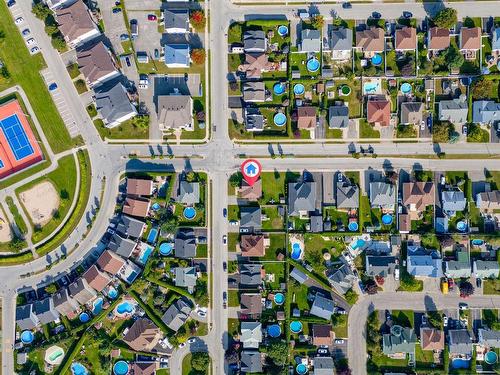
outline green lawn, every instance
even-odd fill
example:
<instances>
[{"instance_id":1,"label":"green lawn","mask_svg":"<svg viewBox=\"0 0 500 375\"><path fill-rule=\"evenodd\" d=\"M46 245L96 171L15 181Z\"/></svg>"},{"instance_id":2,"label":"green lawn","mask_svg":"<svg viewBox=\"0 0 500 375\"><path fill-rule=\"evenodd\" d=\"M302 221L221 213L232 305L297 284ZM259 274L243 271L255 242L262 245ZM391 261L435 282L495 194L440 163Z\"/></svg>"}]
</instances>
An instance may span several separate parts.
<instances>
[{"instance_id":1,"label":"green lawn","mask_svg":"<svg viewBox=\"0 0 500 375\"><path fill-rule=\"evenodd\" d=\"M314 272L321 274L327 269L324 263L323 254L327 252L331 254L331 260L333 261L338 258L345 247L343 243L337 240L333 237L324 236L323 234L315 233L306 233L304 236L304 244L305 248L304 257L307 262L311 264L314 269Z\"/></svg>"},{"instance_id":2,"label":"green lawn","mask_svg":"<svg viewBox=\"0 0 500 375\"><path fill-rule=\"evenodd\" d=\"M496 295L500 294L500 279L487 279L483 281L483 294L488 295Z\"/></svg>"},{"instance_id":3,"label":"green lawn","mask_svg":"<svg viewBox=\"0 0 500 375\"><path fill-rule=\"evenodd\" d=\"M398 125L396 132L396 137L399 138L416 138L417 136L417 130L415 126L413 125Z\"/></svg>"},{"instance_id":4,"label":"green lawn","mask_svg":"<svg viewBox=\"0 0 500 375\"><path fill-rule=\"evenodd\" d=\"M266 272L266 277L269 275L274 274L274 281L265 283L267 288L273 290L280 290L280 283L286 282L285 277L285 264L282 262L267 262L262 265Z\"/></svg>"},{"instance_id":5,"label":"green lawn","mask_svg":"<svg viewBox=\"0 0 500 375\"><path fill-rule=\"evenodd\" d=\"M414 312L411 310L393 310L391 314L393 320L395 324L399 324L403 327L409 327L413 328L414 326Z\"/></svg>"},{"instance_id":6,"label":"green lawn","mask_svg":"<svg viewBox=\"0 0 500 375\"><path fill-rule=\"evenodd\" d=\"M149 125L145 126L140 120L133 118L113 128L109 128L105 127L104 122L100 119L95 119L94 124L98 132L103 140L106 138L111 139L147 139L149 136Z\"/></svg>"},{"instance_id":7,"label":"green lawn","mask_svg":"<svg viewBox=\"0 0 500 375\"><path fill-rule=\"evenodd\" d=\"M270 244L269 248L266 249L266 253L263 259L264 260L271 260L275 261L278 253L285 253L285 233L269 233L268 236L269 236Z\"/></svg>"},{"instance_id":8,"label":"green lawn","mask_svg":"<svg viewBox=\"0 0 500 375\"><path fill-rule=\"evenodd\" d=\"M239 298L239 294L237 290L229 290L228 293L228 305L231 307L236 307L240 305Z\"/></svg>"},{"instance_id":9,"label":"green lawn","mask_svg":"<svg viewBox=\"0 0 500 375\"><path fill-rule=\"evenodd\" d=\"M0 20L0 29L3 33L4 38L0 43L0 58L7 68L10 74L10 79L8 82L0 83L0 91L4 90L12 85L17 84L23 88L27 95L46 136L53 151L57 153L71 148L74 144L53 102L39 71L45 67L45 63L41 54L31 56L25 46L25 43L13 21L5 2L1 2L0 7L0 13L4 15Z\"/></svg>"},{"instance_id":10,"label":"green lawn","mask_svg":"<svg viewBox=\"0 0 500 375\"><path fill-rule=\"evenodd\" d=\"M27 232L27 226L19 212L17 207L14 203L12 197L7 197L6 200L8 207L13 216L16 227L17 226L21 233L26 234Z\"/></svg>"},{"instance_id":11,"label":"green lawn","mask_svg":"<svg viewBox=\"0 0 500 375\"><path fill-rule=\"evenodd\" d=\"M261 174L262 184L263 196L260 200L261 204L268 204L272 200L274 200L274 204L279 204L280 198L285 197L286 185L289 182L293 182L298 180L300 176L300 173L288 171L284 172L280 171L273 172L264 172Z\"/></svg>"},{"instance_id":12,"label":"green lawn","mask_svg":"<svg viewBox=\"0 0 500 375\"><path fill-rule=\"evenodd\" d=\"M359 137L362 138L380 138L380 131L374 129L373 126L369 124L366 120L367 119L360 119L359 122Z\"/></svg>"},{"instance_id":13,"label":"green lawn","mask_svg":"<svg viewBox=\"0 0 500 375\"><path fill-rule=\"evenodd\" d=\"M261 208L262 214L267 216L268 219L262 221L262 230L283 230L284 226L284 221L283 217L278 214L278 208L275 206L262 206Z\"/></svg>"},{"instance_id":14,"label":"green lawn","mask_svg":"<svg viewBox=\"0 0 500 375\"><path fill-rule=\"evenodd\" d=\"M305 310L309 310L309 305L307 300L308 288L305 284L299 284L293 279L289 279L287 287L287 294L290 296L289 301L291 306L299 308L301 311Z\"/></svg>"},{"instance_id":15,"label":"green lawn","mask_svg":"<svg viewBox=\"0 0 500 375\"><path fill-rule=\"evenodd\" d=\"M236 250L236 246L239 240L239 233L235 233L231 232L232 233L228 233L228 251L231 252L235 252Z\"/></svg>"}]
</instances>

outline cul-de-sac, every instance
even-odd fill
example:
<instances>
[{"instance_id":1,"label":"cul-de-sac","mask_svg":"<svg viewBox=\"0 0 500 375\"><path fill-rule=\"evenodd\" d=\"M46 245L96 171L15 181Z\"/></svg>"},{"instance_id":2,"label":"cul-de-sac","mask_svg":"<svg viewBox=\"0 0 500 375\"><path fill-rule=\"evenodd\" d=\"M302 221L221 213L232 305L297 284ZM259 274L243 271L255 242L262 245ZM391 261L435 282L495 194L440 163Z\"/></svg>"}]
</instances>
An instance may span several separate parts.
<instances>
[{"instance_id":1,"label":"cul-de-sac","mask_svg":"<svg viewBox=\"0 0 500 375\"><path fill-rule=\"evenodd\" d=\"M0 375L244 375L389 375L500 374L500 0L316 0L0 0Z\"/></svg>"}]
</instances>

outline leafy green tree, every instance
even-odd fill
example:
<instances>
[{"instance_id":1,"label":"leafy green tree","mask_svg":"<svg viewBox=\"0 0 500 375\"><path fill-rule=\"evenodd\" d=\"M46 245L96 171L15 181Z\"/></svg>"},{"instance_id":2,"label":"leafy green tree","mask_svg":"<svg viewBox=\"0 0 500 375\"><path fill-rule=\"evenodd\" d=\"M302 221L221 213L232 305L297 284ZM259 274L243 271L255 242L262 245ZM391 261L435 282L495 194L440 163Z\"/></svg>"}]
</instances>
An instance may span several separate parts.
<instances>
[{"instance_id":1,"label":"leafy green tree","mask_svg":"<svg viewBox=\"0 0 500 375\"><path fill-rule=\"evenodd\" d=\"M209 357L208 353L204 352L196 352L192 354L191 361L191 365L194 370L204 373L208 370L209 364Z\"/></svg>"},{"instance_id":2,"label":"leafy green tree","mask_svg":"<svg viewBox=\"0 0 500 375\"><path fill-rule=\"evenodd\" d=\"M469 124L468 135L467 134L468 141L473 142L481 142L485 141L483 134L484 133L480 126L476 124Z\"/></svg>"},{"instance_id":3,"label":"leafy green tree","mask_svg":"<svg viewBox=\"0 0 500 375\"><path fill-rule=\"evenodd\" d=\"M57 292L57 285L53 283L45 287L45 291L49 294L53 294Z\"/></svg>"},{"instance_id":4,"label":"leafy green tree","mask_svg":"<svg viewBox=\"0 0 500 375\"><path fill-rule=\"evenodd\" d=\"M272 360L275 365L280 366L284 366L288 359L288 347L286 342L278 341L273 341L268 347L267 352L267 356Z\"/></svg>"},{"instance_id":5,"label":"leafy green tree","mask_svg":"<svg viewBox=\"0 0 500 375\"><path fill-rule=\"evenodd\" d=\"M464 61L464 57L460 52L456 46L452 45L451 44L446 51L445 58L446 62L450 69L455 69L459 68L463 65Z\"/></svg>"},{"instance_id":6,"label":"leafy green tree","mask_svg":"<svg viewBox=\"0 0 500 375\"><path fill-rule=\"evenodd\" d=\"M46 25L45 28L45 32L50 36L59 32L57 25Z\"/></svg>"},{"instance_id":7,"label":"leafy green tree","mask_svg":"<svg viewBox=\"0 0 500 375\"><path fill-rule=\"evenodd\" d=\"M312 26L316 29L321 30L324 24L324 18L323 16L318 14L318 15L313 16L312 20L311 21Z\"/></svg>"},{"instance_id":8,"label":"leafy green tree","mask_svg":"<svg viewBox=\"0 0 500 375\"><path fill-rule=\"evenodd\" d=\"M239 187L242 181L242 176L241 172L237 172L237 173L232 174L229 179L230 185L233 187Z\"/></svg>"},{"instance_id":9,"label":"leafy green tree","mask_svg":"<svg viewBox=\"0 0 500 375\"><path fill-rule=\"evenodd\" d=\"M480 99L486 99L490 98L491 95L493 90L493 82L492 80L484 79L484 77L481 77L473 83L472 88L472 93L473 97L475 100Z\"/></svg>"},{"instance_id":10,"label":"leafy green tree","mask_svg":"<svg viewBox=\"0 0 500 375\"><path fill-rule=\"evenodd\" d=\"M44 20L51 14L51 10L42 2L41 1L33 5L32 9L32 13L38 18L42 20Z\"/></svg>"},{"instance_id":11,"label":"leafy green tree","mask_svg":"<svg viewBox=\"0 0 500 375\"><path fill-rule=\"evenodd\" d=\"M433 142L438 143L445 143L449 142L451 135L451 129L450 131L451 126L452 125L447 122L438 122L434 123L432 128Z\"/></svg>"},{"instance_id":12,"label":"leafy green tree","mask_svg":"<svg viewBox=\"0 0 500 375\"><path fill-rule=\"evenodd\" d=\"M197 179L197 175L194 171L190 171L186 173L186 177L185 177L187 182L195 182Z\"/></svg>"},{"instance_id":13,"label":"leafy green tree","mask_svg":"<svg viewBox=\"0 0 500 375\"><path fill-rule=\"evenodd\" d=\"M242 28L241 24L237 23L233 23L229 28L228 32L228 36L229 40L233 41L241 41L242 39Z\"/></svg>"},{"instance_id":14,"label":"leafy green tree","mask_svg":"<svg viewBox=\"0 0 500 375\"><path fill-rule=\"evenodd\" d=\"M8 67L4 66L0 69L0 76L5 79L11 78L10 77L10 73L7 68Z\"/></svg>"},{"instance_id":15,"label":"leafy green tree","mask_svg":"<svg viewBox=\"0 0 500 375\"><path fill-rule=\"evenodd\" d=\"M53 47L59 51L63 51L66 47L66 43L63 37L59 34L54 34L53 33L51 42Z\"/></svg>"},{"instance_id":16,"label":"leafy green tree","mask_svg":"<svg viewBox=\"0 0 500 375\"><path fill-rule=\"evenodd\" d=\"M435 26L446 28L450 28L452 27L456 24L458 20L457 17L457 11L453 8L442 8L444 9L440 10L432 20Z\"/></svg>"},{"instance_id":17,"label":"leafy green tree","mask_svg":"<svg viewBox=\"0 0 500 375\"><path fill-rule=\"evenodd\" d=\"M9 243L8 248L9 246L9 249L15 252L22 250L24 246L24 241L17 237L18 236L13 236L13 237Z\"/></svg>"},{"instance_id":18,"label":"leafy green tree","mask_svg":"<svg viewBox=\"0 0 500 375\"><path fill-rule=\"evenodd\" d=\"M344 296L346 300L350 305L354 305L358 299L358 294L351 288L346 292Z\"/></svg>"}]
</instances>

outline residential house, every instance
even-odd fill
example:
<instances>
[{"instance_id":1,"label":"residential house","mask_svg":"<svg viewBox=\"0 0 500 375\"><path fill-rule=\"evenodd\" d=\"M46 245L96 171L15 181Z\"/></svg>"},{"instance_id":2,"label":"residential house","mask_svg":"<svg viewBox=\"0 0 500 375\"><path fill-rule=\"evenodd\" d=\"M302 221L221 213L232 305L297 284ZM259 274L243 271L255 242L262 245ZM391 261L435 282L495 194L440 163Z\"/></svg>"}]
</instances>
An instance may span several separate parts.
<instances>
[{"instance_id":1,"label":"residential house","mask_svg":"<svg viewBox=\"0 0 500 375\"><path fill-rule=\"evenodd\" d=\"M165 33L170 34L183 34L188 33L190 29L189 16L189 9L168 9L168 8L163 11L164 18Z\"/></svg>"},{"instance_id":2,"label":"residential house","mask_svg":"<svg viewBox=\"0 0 500 375\"><path fill-rule=\"evenodd\" d=\"M101 34L87 7L82 0L77 0L77 1L55 11L55 16L57 21L58 27L66 42L71 47L76 47L95 38Z\"/></svg>"},{"instance_id":3,"label":"residential house","mask_svg":"<svg viewBox=\"0 0 500 375\"><path fill-rule=\"evenodd\" d=\"M83 278L86 280L90 287L94 289L98 292L102 292L105 287L111 283L111 278L106 273L102 272L98 269L96 265L92 265L83 275Z\"/></svg>"},{"instance_id":4,"label":"residential house","mask_svg":"<svg viewBox=\"0 0 500 375\"><path fill-rule=\"evenodd\" d=\"M92 288L84 278L79 278L69 285L68 288L71 297L75 300L81 305L85 305L93 300L97 295L96 291Z\"/></svg>"},{"instance_id":5,"label":"residential house","mask_svg":"<svg viewBox=\"0 0 500 375\"><path fill-rule=\"evenodd\" d=\"M312 375L331 375L335 373L335 365L332 357L327 356L323 357L319 356L312 359L313 369Z\"/></svg>"},{"instance_id":6,"label":"residential house","mask_svg":"<svg viewBox=\"0 0 500 375\"><path fill-rule=\"evenodd\" d=\"M241 287L256 288L262 286L262 278L264 270L261 264L239 264L240 284Z\"/></svg>"},{"instance_id":7,"label":"residential house","mask_svg":"<svg viewBox=\"0 0 500 375\"><path fill-rule=\"evenodd\" d=\"M414 354L415 350L415 346L417 339L415 332L412 328L398 326L396 325L391 328L391 332L388 334L384 334L382 338L382 350L384 354L391 358L405 358L407 354Z\"/></svg>"},{"instance_id":8,"label":"residential house","mask_svg":"<svg viewBox=\"0 0 500 375\"><path fill-rule=\"evenodd\" d=\"M128 260L127 260L123 268L122 267L118 275L118 277L128 284L131 285L140 274L142 270L139 266L132 262Z\"/></svg>"},{"instance_id":9,"label":"residential house","mask_svg":"<svg viewBox=\"0 0 500 375\"><path fill-rule=\"evenodd\" d=\"M244 350L241 352L240 365L240 370L244 373L262 373L263 367L262 362L262 358L261 353L257 350Z\"/></svg>"},{"instance_id":10,"label":"residential house","mask_svg":"<svg viewBox=\"0 0 500 375\"><path fill-rule=\"evenodd\" d=\"M193 101L190 95L181 95L173 94L171 95L158 95L158 101L157 108L158 124L162 130L169 130L167 129L177 130L194 131L193 112Z\"/></svg>"},{"instance_id":11,"label":"residential house","mask_svg":"<svg viewBox=\"0 0 500 375\"><path fill-rule=\"evenodd\" d=\"M237 67L239 72L244 72L247 79L258 79L262 77L262 73L271 71L273 68L273 63L270 62L267 54L263 53L245 53L245 62Z\"/></svg>"},{"instance_id":12,"label":"residential house","mask_svg":"<svg viewBox=\"0 0 500 375\"><path fill-rule=\"evenodd\" d=\"M476 194L476 205L479 210L486 213L491 212L495 210L500 210L500 190L496 190L492 191L484 192Z\"/></svg>"},{"instance_id":13,"label":"residential house","mask_svg":"<svg viewBox=\"0 0 500 375\"><path fill-rule=\"evenodd\" d=\"M411 275L418 277L429 277L438 278L442 277L442 258L436 258L430 255L407 255L407 272Z\"/></svg>"},{"instance_id":14,"label":"residential house","mask_svg":"<svg viewBox=\"0 0 500 375\"><path fill-rule=\"evenodd\" d=\"M456 260L445 261L445 275L450 278L456 279L457 278L469 278L471 275L471 267L469 255L467 249L461 248L456 251Z\"/></svg>"},{"instance_id":15,"label":"residential house","mask_svg":"<svg viewBox=\"0 0 500 375\"><path fill-rule=\"evenodd\" d=\"M75 316L77 311L79 311L79 306L78 302L73 299L69 294L67 288L62 288L57 291L52 297L55 310L61 315L71 318Z\"/></svg>"},{"instance_id":16,"label":"residential house","mask_svg":"<svg viewBox=\"0 0 500 375\"><path fill-rule=\"evenodd\" d=\"M481 329L478 329L478 344L485 347L490 348L500 348L500 331L496 330L486 329L479 328Z\"/></svg>"},{"instance_id":17,"label":"residential house","mask_svg":"<svg viewBox=\"0 0 500 375\"><path fill-rule=\"evenodd\" d=\"M260 132L264 130L265 119L261 112L258 108L247 107L244 109L245 125L245 130L251 132Z\"/></svg>"},{"instance_id":18,"label":"residential house","mask_svg":"<svg viewBox=\"0 0 500 375\"><path fill-rule=\"evenodd\" d=\"M88 85L92 87L103 83L119 76L120 73L115 64L111 53L101 40L99 42L92 45L77 49L76 54L78 64L80 72L84 75Z\"/></svg>"},{"instance_id":19,"label":"residential house","mask_svg":"<svg viewBox=\"0 0 500 375\"><path fill-rule=\"evenodd\" d=\"M252 103L260 102L264 102L266 98L265 85L263 81L249 81L244 83L243 84L243 100L246 102L254 102Z\"/></svg>"},{"instance_id":20,"label":"residential house","mask_svg":"<svg viewBox=\"0 0 500 375\"><path fill-rule=\"evenodd\" d=\"M262 219L261 208L258 206L240 206L240 228L247 228L251 231L259 231L262 226Z\"/></svg>"},{"instance_id":21,"label":"residential house","mask_svg":"<svg viewBox=\"0 0 500 375\"><path fill-rule=\"evenodd\" d=\"M154 361L156 362L132 362L130 365L131 372L130 373L134 375L156 375L157 371L159 367L159 362Z\"/></svg>"},{"instance_id":22,"label":"residential house","mask_svg":"<svg viewBox=\"0 0 500 375\"><path fill-rule=\"evenodd\" d=\"M127 189L126 191L128 195L137 196L151 196L153 193L153 188L154 188L152 180L141 179L131 178L127 178Z\"/></svg>"},{"instance_id":23,"label":"residential house","mask_svg":"<svg viewBox=\"0 0 500 375\"><path fill-rule=\"evenodd\" d=\"M259 319L262 312L262 298L260 293L244 293L240 295L240 313L246 315L251 319Z\"/></svg>"},{"instance_id":24,"label":"residential house","mask_svg":"<svg viewBox=\"0 0 500 375\"><path fill-rule=\"evenodd\" d=\"M112 237L108 245L108 248L113 251L120 256L124 258L129 258L137 247L137 243L131 239L123 238L115 233Z\"/></svg>"},{"instance_id":25,"label":"residential house","mask_svg":"<svg viewBox=\"0 0 500 375\"><path fill-rule=\"evenodd\" d=\"M498 55L500 52L500 27L493 27L491 31L491 47L492 53L494 53Z\"/></svg>"},{"instance_id":26,"label":"residential house","mask_svg":"<svg viewBox=\"0 0 500 375\"><path fill-rule=\"evenodd\" d=\"M72 2L72 0L45 0L44 2L51 10L55 10L60 8L64 6L68 3Z\"/></svg>"},{"instance_id":27,"label":"residential house","mask_svg":"<svg viewBox=\"0 0 500 375\"><path fill-rule=\"evenodd\" d=\"M262 197L262 181L263 180L259 179L253 185L249 185L246 181L247 180L242 180L241 187L237 188L237 193L239 198L244 199L250 201L256 201Z\"/></svg>"},{"instance_id":28,"label":"residential house","mask_svg":"<svg viewBox=\"0 0 500 375\"><path fill-rule=\"evenodd\" d=\"M453 124L457 125L461 125L467 122L468 109L468 105L467 101L462 98L458 98L460 99L444 100L440 101L438 105L439 117L439 121L447 121Z\"/></svg>"},{"instance_id":29,"label":"residential house","mask_svg":"<svg viewBox=\"0 0 500 375\"><path fill-rule=\"evenodd\" d=\"M420 102L402 102L401 105L401 114L400 123L406 125L419 125L423 120L423 114L424 104Z\"/></svg>"},{"instance_id":30,"label":"residential house","mask_svg":"<svg viewBox=\"0 0 500 375\"><path fill-rule=\"evenodd\" d=\"M481 49L482 41L482 33L480 27L476 27L470 28L462 27L460 30L459 40L460 50L464 55L465 59L470 60L475 60L477 52Z\"/></svg>"},{"instance_id":31,"label":"residential house","mask_svg":"<svg viewBox=\"0 0 500 375\"><path fill-rule=\"evenodd\" d=\"M138 217L145 218L149 215L150 205L150 200L143 198L134 198L127 196L125 200L122 211L125 214Z\"/></svg>"},{"instance_id":32,"label":"residential house","mask_svg":"<svg viewBox=\"0 0 500 375\"><path fill-rule=\"evenodd\" d=\"M51 323L57 321L59 318L59 312L55 309L52 297L50 296L41 300L37 300L33 305L34 312L40 324L43 325Z\"/></svg>"},{"instance_id":33,"label":"residential house","mask_svg":"<svg viewBox=\"0 0 500 375\"><path fill-rule=\"evenodd\" d=\"M393 256L378 256L366 255L366 275L373 277L378 276L386 277L392 273L393 275L396 264L396 258Z\"/></svg>"},{"instance_id":34,"label":"residential house","mask_svg":"<svg viewBox=\"0 0 500 375\"><path fill-rule=\"evenodd\" d=\"M190 64L190 48L189 44L165 44L164 49L164 58L166 66L170 68L189 68Z\"/></svg>"},{"instance_id":35,"label":"residential house","mask_svg":"<svg viewBox=\"0 0 500 375\"><path fill-rule=\"evenodd\" d=\"M176 332L178 331L180 327L184 324L189 317L191 313L192 309L184 299L180 298L170 305L164 314L161 319L169 328Z\"/></svg>"},{"instance_id":36,"label":"residential house","mask_svg":"<svg viewBox=\"0 0 500 375\"><path fill-rule=\"evenodd\" d=\"M297 118L297 125L298 129L310 130L314 130L316 126L317 118L317 108L310 106L303 106L297 108L296 112Z\"/></svg>"},{"instance_id":37,"label":"residential house","mask_svg":"<svg viewBox=\"0 0 500 375\"><path fill-rule=\"evenodd\" d=\"M413 27L406 27L406 26L402 28L395 31L395 49L397 52L412 51L417 48L417 40L416 29Z\"/></svg>"},{"instance_id":38,"label":"residential house","mask_svg":"<svg viewBox=\"0 0 500 375\"><path fill-rule=\"evenodd\" d=\"M357 49L364 53L364 57L370 58L377 53L381 53L384 52L385 46L385 33L383 28L372 27L363 31L356 31L356 49Z\"/></svg>"},{"instance_id":39,"label":"residential house","mask_svg":"<svg viewBox=\"0 0 500 375\"><path fill-rule=\"evenodd\" d=\"M290 277L292 278L300 284L304 284L309 278L306 274L297 268L293 268L290 273Z\"/></svg>"},{"instance_id":40,"label":"residential house","mask_svg":"<svg viewBox=\"0 0 500 375\"><path fill-rule=\"evenodd\" d=\"M121 215L118 222L116 231L124 237L140 238L144 232L146 228L146 223L132 217L125 215Z\"/></svg>"},{"instance_id":41,"label":"residential house","mask_svg":"<svg viewBox=\"0 0 500 375\"><path fill-rule=\"evenodd\" d=\"M351 289L354 283L357 279L353 273L351 267L344 261L341 266L335 269L331 270L327 270L326 275L329 282L336 291L340 294L344 294L350 289Z\"/></svg>"},{"instance_id":42,"label":"residential house","mask_svg":"<svg viewBox=\"0 0 500 375\"><path fill-rule=\"evenodd\" d=\"M460 212L465 210L467 203L464 192L458 189L452 190L444 190L441 192L442 210L447 216L451 217L455 216L456 212Z\"/></svg>"},{"instance_id":43,"label":"residential house","mask_svg":"<svg viewBox=\"0 0 500 375\"><path fill-rule=\"evenodd\" d=\"M33 304L25 304L27 305L17 306L16 309L16 323L20 330L31 330L38 326L39 320L35 313Z\"/></svg>"},{"instance_id":44,"label":"residential house","mask_svg":"<svg viewBox=\"0 0 500 375\"><path fill-rule=\"evenodd\" d=\"M411 229L411 221L420 219L428 206L434 206L435 185L431 182L422 182L416 181L414 182L406 182L402 184L402 188L403 192L402 197L402 203L404 206L406 212L400 213L398 216L398 228L401 233L408 233Z\"/></svg>"},{"instance_id":45,"label":"residential house","mask_svg":"<svg viewBox=\"0 0 500 375\"><path fill-rule=\"evenodd\" d=\"M181 181L179 185L178 201L184 205L193 206L200 202L200 182L195 182Z\"/></svg>"},{"instance_id":46,"label":"residential house","mask_svg":"<svg viewBox=\"0 0 500 375\"><path fill-rule=\"evenodd\" d=\"M422 350L431 350L436 352L444 350L445 343L444 336L444 331L433 328L427 327L420 327L420 338L421 346Z\"/></svg>"},{"instance_id":47,"label":"residential house","mask_svg":"<svg viewBox=\"0 0 500 375\"><path fill-rule=\"evenodd\" d=\"M318 347L325 347L332 348L335 338L335 332L332 330L332 326L329 324L312 324L312 344Z\"/></svg>"},{"instance_id":48,"label":"residential house","mask_svg":"<svg viewBox=\"0 0 500 375\"><path fill-rule=\"evenodd\" d=\"M396 201L396 189L394 185L389 183L383 182L370 182L369 187L370 199L370 203L372 208L379 208L383 210L394 210L394 206Z\"/></svg>"},{"instance_id":49,"label":"residential house","mask_svg":"<svg viewBox=\"0 0 500 375\"><path fill-rule=\"evenodd\" d=\"M500 104L493 101L485 100L482 100L473 102L473 117L472 122L477 123L483 125L494 125L500 121Z\"/></svg>"},{"instance_id":50,"label":"residential house","mask_svg":"<svg viewBox=\"0 0 500 375\"><path fill-rule=\"evenodd\" d=\"M193 229L189 228L179 228L176 234L174 244L174 249L175 257L187 259L196 257L196 238Z\"/></svg>"},{"instance_id":51,"label":"residential house","mask_svg":"<svg viewBox=\"0 0 500 375\"><path fill-rule=\"evenodd\" d=\"M264 53L267 49L267 41L264 30L248 30L244 32L243 38L244 50L247 53Z\"/></svg>"},{"instance_id":52,"label":"residential house","mask_svg":"<svg viewBox=\"0 0 500 375\"><path fill-rule=\"evenodd\" d=\"M320 30L310 29L303 29L301 32L301 41L299 47L299 51L305 53L315 53L321 51L321 34Z\"/></svg>"},{"instance_id":53,"label":"residential house","mask_svg":"<svg viewBox=\"0 0 500 375\"><path fill-rule=\"evenodd\" d=\"M130 101L127 91L120 81L116 80L112 80L105 83L94 88L96 109L99 112L104 123L107 128L113 128L137 115L137 111Z\"/></svg>"},{"instance_id":54,"label":"residential house","mask_svg":"<svg viewBox=\"0 0 500 375\"><path fill-rule=\"evenodd\" d=\"M261 234L259 235L252 234L245 234L241 236L240 243L241 255L248 257L261 257L265 255L266 243L270 241Z\"/></svg>"},{"instance_id":55,"label":"residential house","mask_svg":"<svg viewBox=\"0 0 500 375\"><path fill-rule=\"evenodd\" d=\"M324 297L319 294L316 294L312 305L310 310L310 314L324 319L330 321L331 317L335 310L334 302L330 299Z\"/></svg>"},{"instance_id":56,"label":"residential house","mask_svg":"<svg viewBox=\"0 0 500 375\"><path fill-rule=\"evenodd\" d=\"M428 44L427 49L432 53L436 53L444 50L448 48L450 44L450 33L449 29L445 28L437 27L431 27L428 32L428 38L427 36Z\"/></svg>"},{"instance_id":57,"label":"residential house","mask_svg":"<svg viewBox=\"0 0 500 375\"><path fill-rule=\"evenodd\" d=\"M96 263L100 269L112 275L117 275L125 264L125 260L114 252L107 250L105 250L98 259Z\"/></svg>"},{"instance_id":58,"label":"residential house","mask_svg":"<svg viewBox=\"0 0 500 375\"><path fill-rule=\"evenodd\" d=\"M356 184L351 182L347 177L344 177L342 182L336 182L336 205L338 209L350 209L359 208L359 188Z\"/></svg>"},{"instance_id":59,"label":"residential house","mask_svg":"<svg viewBox=\"0 0 500 375\"><path fill-rule=\"evenodd\" d=\"M303 217L316 210L316 182L306 181L302 181L294 183L288 183L288 208L290 216L299 216Z\"/></svg>"},{"instance_id":60,"label":"residential house","mask_svg":"<svg viewBox=\"0 0 500 375\"><path fill-rule=\"evenodd\" d=\"M449 329L448 332L448 346L450 355L457 355L464 356L467 358L471 358L473 349L473 345L471 333L465 329Z\"/></svg>"},{"instance_id":61,"label":"residential house","mask_svg":"<svg viewBox=\"0 0 500 375\"><path fill-rule=\"evenodd\" d=\"M499 275L500 270L499 265L497 261L491 261L475 260L473 263L473 273L476 278L486 279L488 278L493 279L497 279Z\"/></svg>"},{"instance_id":62,"label":"residential house","mask_svg":"<svg viewBox=\"0 0 500 375\"><path fill-rule=\"evenodd\" d=\"M348 127L349 123L349 108L343 104L338 106L330 106L329 109L328 116L329 120L328 124L330 129L344 129Z\"/></svg>"},{"instance_id":63,"label":"residential house","mask_svg":"<svg viewBox=\"0 0 500 375\"><path fill-rule=\"evenodd\" d=\"M126 334L124 335L123 340L127 345L135 351L142 352L151 352L159 342L163 336L162 332L151 320L144 318L140 318L135 320L132 326L128 330Z\"/></svg>"},{"instance_id":64,"label":"residential house","mask_svg":"<svg viewBox=\"0 0 500 375\"><path fill-rule=\"evenodd\" d=\"M353 37L353 33L352 29L348 28L339 28L332 31L330 37L330 47L332 60L345 61L350 60L352 55Z\"/></svg>"},{"instance_id":65,"label":"residential house","mask_svg":"<svg viewBox=\"0 0 500 375\"><path fill-rule=\"evenodd\" d=\"M391 106L390 102L386 99L377 98L377 99L368 100L367 105L367 121L376 125L381 126L389 126L391 118Z\"/></svg>"},{"instance_id":66,"label":"residential house","mask_svg":"<svg viewBox=\"0 0 500 375\"><path fill-rule=\"evenodd\" d=\"M172 269L175 276L175 286L180 287L187 288L189 293L193 293L196 285L197 279L198 274L195 267L176 267Z\"/></svg>"},{"instance_id":67,"label":"residential house","mask_svg":"<svg viewBox=\"0 0 500 375\"><path fill-rule=\"evenodd\" d=\"M256 321L257 322L241 322L241 330L240 341L242 344L244 349L258 349L260 344L262 341L262 326L260 322Z\"/></svg>"}]
</instances>

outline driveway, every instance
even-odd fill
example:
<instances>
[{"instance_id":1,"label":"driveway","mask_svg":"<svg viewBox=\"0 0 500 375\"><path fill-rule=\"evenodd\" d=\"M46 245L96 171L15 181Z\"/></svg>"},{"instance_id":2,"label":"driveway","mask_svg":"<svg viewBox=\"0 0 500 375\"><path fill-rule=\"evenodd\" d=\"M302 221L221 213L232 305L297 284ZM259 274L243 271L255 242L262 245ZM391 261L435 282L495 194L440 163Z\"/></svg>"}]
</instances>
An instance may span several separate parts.
<instances>
[{"instance_id":1,"label":"driveway","mask_svg":"<svg viewBox=\"0 0 500 375\"><path fill-rule=\"evenodd\" d=\"M383 139L391 139L391 141L394 137L394 126L392 125L388 125L390 126L385 126L380 128L380 138Z\"/></svg>"},{"instance_id":2,"label":"driveway","mask_svg":"<svg viewBox=\"0 0 500 375\"><path fill-rule=\"evenodd\" d=\"M127 56L122 56L120 57L120 61L122 69L123 74L127 77L128 80L133 82L137 85L139 81L139 76L135 62L134 57L131 55ZM127 60L128 58L128 62L127 64Z\"/></svg>"},{"instance_id":3,"label":"driveway","mask_svg":"<svg viewBox=\"0 0 500 375\"><path fill-rule=\"evenodd\" d=\"M349 120L349 124L346 132L344 132L344 137L342 138L349 140L355 140L359 138L359 125L358 120Z\"/></svg>"},{"instance_id":4,"label":"driveway","mask_svg":"<svg viewBox=\"0 0 500 375\"><path fill-rule=\"evenodd\" d=\"M500 143L500 132L496 130L495 129L493 125L490 130L490 143ZM500 127L499 128L500 130Z\"/></svg>"},{"instance_id":5,"label":"driveway","mask_svg":"<svg viewBox=\"0 0 500 375\"><path fill-rule=\"evenodd\" d=\"M162 1L160 0L127 0L125 4L126 4L126 10L129 11L135 10L139 11L143 11L146 10L152 12L160 9L162 5Z\"/></svg>"},{"instance_id":6,"label":"driveway","mask_svg":"<svg viewBox=\"0 0 500 375\"><path fill-rule=\"evenodd\" d=\"M111 43L115 54L119 55L124 53L120 38L120 34L128 34L128 32L125 24L124 17L122 12L116 13L112 13L112 9L114 6L114 1L108 0L99 0L98 2L102 17L104 22L105 30L105 34Z\"/></svg>"}]
</instances>

